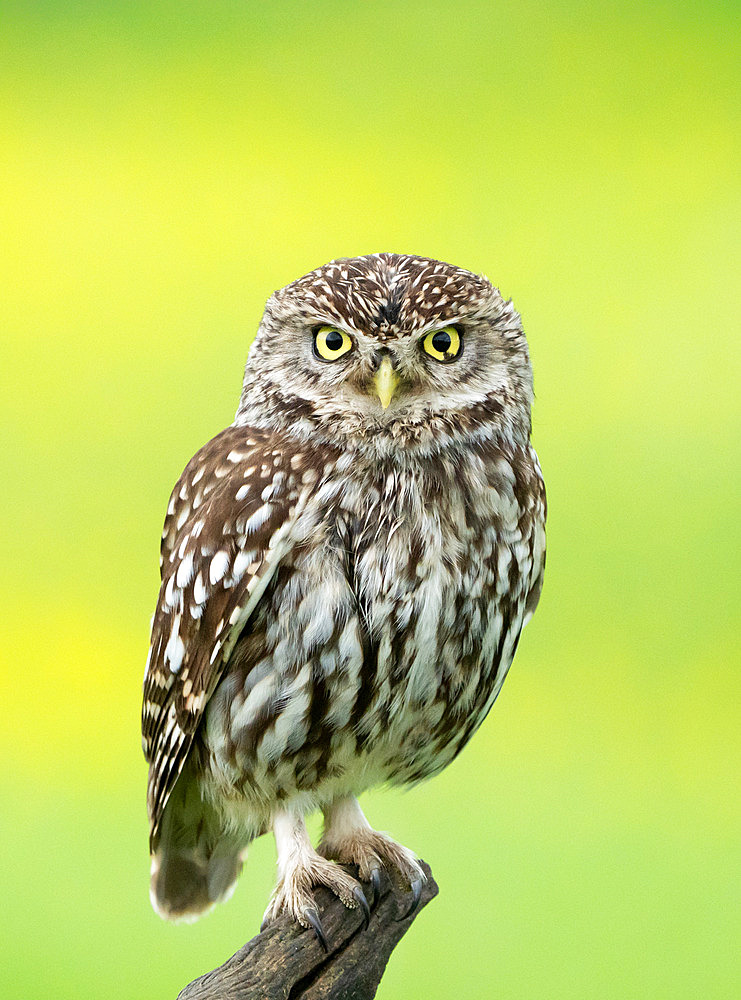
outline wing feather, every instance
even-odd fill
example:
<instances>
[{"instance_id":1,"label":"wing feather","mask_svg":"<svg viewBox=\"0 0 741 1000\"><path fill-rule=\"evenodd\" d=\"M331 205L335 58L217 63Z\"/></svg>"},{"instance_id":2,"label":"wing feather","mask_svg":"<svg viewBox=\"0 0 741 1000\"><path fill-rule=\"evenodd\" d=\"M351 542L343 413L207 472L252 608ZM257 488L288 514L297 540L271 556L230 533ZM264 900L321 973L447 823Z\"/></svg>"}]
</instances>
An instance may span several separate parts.
<instances>
[{"instance_id":1,"label":"wing feather","mask_svg":"<svg viewBox=\"0 0 741 1000\"><path fill-rule=\"evenodd\" d=\"M532 463L533 475L530 488L531 494L530 501L532 516L530 531L530 542L531 564L529 582L526 598L524 624L531 619L539 602L543 584L546 556L546 542L545 525L547 513L547 503L545 487L539 462L534 449L529 447L529 456Z\"/></svg>"},{"instance_id":2,"label":"wing feather","mask_svg":"<svg viewBox=\"0 0 741 1000\"><path fill-rule=\"evenodd\" d=\"M150 765L148 791L151 844L155 844L164 807L185 762L208 701L219 680L236 641L277 568L295 543L293 528L309 490L318 474L310 459L292 443L269 432L231 426L209 442L190 461L173 490L162 535L161 556L161 587L152 626L150 653L144 680L142 718L143 750Z\"/></svg>"}]
</instances>

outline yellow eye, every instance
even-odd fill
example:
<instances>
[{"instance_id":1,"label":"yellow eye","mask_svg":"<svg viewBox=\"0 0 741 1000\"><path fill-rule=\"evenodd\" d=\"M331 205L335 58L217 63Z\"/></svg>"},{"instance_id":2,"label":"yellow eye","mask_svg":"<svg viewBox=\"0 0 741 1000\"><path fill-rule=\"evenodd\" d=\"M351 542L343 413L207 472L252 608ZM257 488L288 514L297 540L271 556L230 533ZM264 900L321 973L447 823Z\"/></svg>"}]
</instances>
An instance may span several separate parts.
<instances>
[{"instance_id":1,"label":"yellow eye","mask_svg":"<svg viewBox=\"0 0 741 1000\"><path fill-rule=\"evenodd\" d=\"M351 338L344 332L330 326L323 326L315 333L314 349L317 356L326 361L335 361L350 351L353 345Z\"/></svg>"},{"instance_id":2,"label":"yellow eye","mask_svg":"<svg viewBox=\"0 0 741 1000\"><path fill-rule=\"evenodd\" d=\"M430 356L441 362L449 362L456 359L461 352L462 342L459 332L455 327L449 326L438 330L432 331L425 336L422 342L423 349Z\"/></svg>"}]
</instances>

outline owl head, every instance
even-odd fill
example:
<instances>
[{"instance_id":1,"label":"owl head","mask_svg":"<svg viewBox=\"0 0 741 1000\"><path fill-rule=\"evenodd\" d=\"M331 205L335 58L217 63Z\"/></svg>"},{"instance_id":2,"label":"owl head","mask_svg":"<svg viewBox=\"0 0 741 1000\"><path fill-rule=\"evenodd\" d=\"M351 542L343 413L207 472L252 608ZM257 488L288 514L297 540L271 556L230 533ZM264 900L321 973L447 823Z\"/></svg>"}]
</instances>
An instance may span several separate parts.
<instances>
[{"instance_id":1,"label":"owl head","mask_svg":"<svg viewBox=\"0 0 741 1000\"><path fill-rule=\"evenodd\" d=\"M268 302L248 360L236 423L277 427L302 436L322 437L343 444L350 440L378 448L435 448L462 437L496 433L528 441L532 398L532 371L519 315L485 277L439 261L416 256L382 253L332 261L275 292Z\"/></svg>"}]
</instances>

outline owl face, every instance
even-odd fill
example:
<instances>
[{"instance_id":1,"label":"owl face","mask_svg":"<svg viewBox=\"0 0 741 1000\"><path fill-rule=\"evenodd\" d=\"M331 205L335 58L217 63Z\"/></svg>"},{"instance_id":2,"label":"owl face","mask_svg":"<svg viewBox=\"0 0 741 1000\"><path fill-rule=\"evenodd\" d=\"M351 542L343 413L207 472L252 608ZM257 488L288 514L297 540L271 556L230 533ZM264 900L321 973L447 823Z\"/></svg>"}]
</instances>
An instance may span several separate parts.
<instances>
[{"instance_id":1,"label":"owl face","mask_svg":"<svg viewBox=\"0 0 741 1000\"><path fill-rule=\"evenodd\" d=\"M252 423L268 412L288 418L294 428L306 424L331 436L391 438L403 444L466 428L478 422L526 425L528 433L533 378L519 316L485 278L447 264L424 258L387 254L333 261L276 292L269 301L247 365L244 390L237 418Z\"/></svg>"}]
</instances>

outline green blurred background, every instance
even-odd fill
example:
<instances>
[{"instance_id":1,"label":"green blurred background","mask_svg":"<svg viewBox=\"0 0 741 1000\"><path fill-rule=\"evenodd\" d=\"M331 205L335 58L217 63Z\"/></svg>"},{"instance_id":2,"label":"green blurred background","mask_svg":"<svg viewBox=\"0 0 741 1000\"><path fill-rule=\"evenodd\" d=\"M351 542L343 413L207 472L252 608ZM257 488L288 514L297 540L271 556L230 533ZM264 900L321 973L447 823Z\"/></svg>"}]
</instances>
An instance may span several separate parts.
<instances>
[{"instance_id":1,"label":"green blurred background","mask_svg":"<svg viewBox=\"0 0 741 1000\"><path fill-rule=\"evenodd\" d=\"M737 963L740 799L738 792L740 356L738 347L739 71L736 3L365 3L127 2L6 4L0 56L1 347L3 616L1 824L0 996L172 998L188 980L220 963L256 931L274 876L274 845L265 837L254 846L235 898L199 924L173 928L149 908L145 776L138 729L140 687L156 590L159 534L170 488L193 451L233 419L247 349L269 292L333 257L382 250L421 253L486 273L521 310L536 375L535 437L549 488L549 563L543 599L495 710L465 753L439 778L408 793L377 791L363 799L368 816L430 861L442 891L397 950L379 992L381 998L737 998L741 993Z\"/></svg>"}]
</instances>

